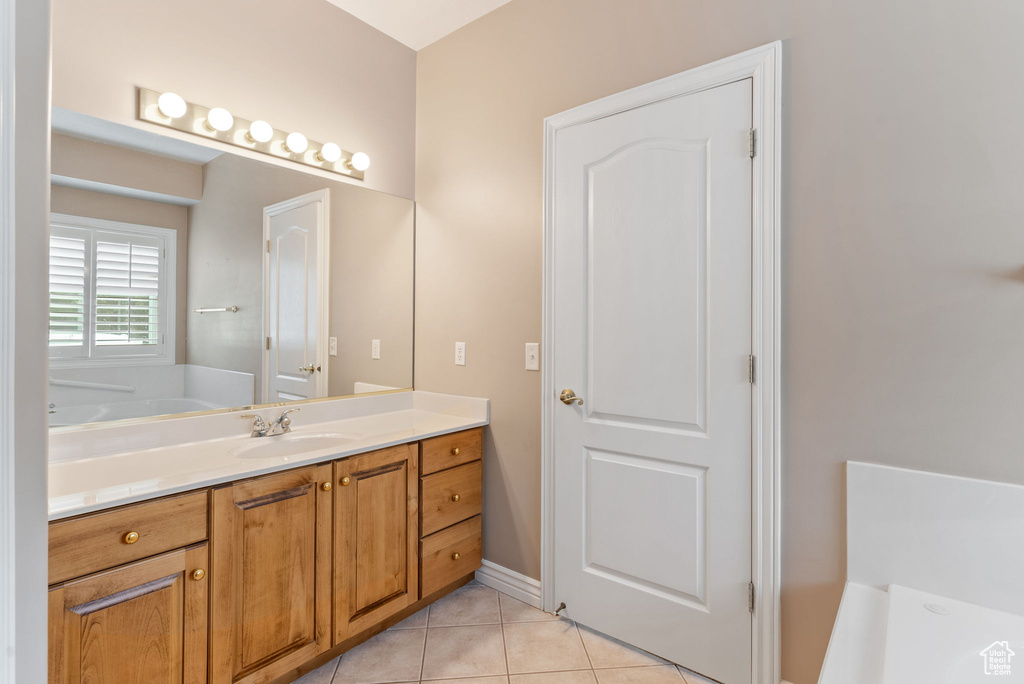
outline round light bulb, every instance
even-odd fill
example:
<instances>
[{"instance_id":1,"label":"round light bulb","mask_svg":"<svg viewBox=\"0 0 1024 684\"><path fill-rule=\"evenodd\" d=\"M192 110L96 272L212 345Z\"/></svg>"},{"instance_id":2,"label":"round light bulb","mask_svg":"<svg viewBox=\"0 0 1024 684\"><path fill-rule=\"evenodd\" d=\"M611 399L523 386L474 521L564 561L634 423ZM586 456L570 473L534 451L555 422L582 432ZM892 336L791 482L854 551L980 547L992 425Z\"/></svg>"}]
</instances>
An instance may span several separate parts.
<instances>
[{"instance_id":1,"label":"round light bulb","mask_svg":"<svg viewBox=\"0 0 1024 684\"><path fill-rule=\"evenodd\" d=\"M174 93L167 92L160 95L157 103L160 113L164 116L172 119L181 117L185 114L187 107L186 103L182 97Z\"/></svg>"},{"instance_id":2,"label":"round light bulb","mask_svg":"<svg viewBox=\"0 0 1024 684\"><path fill-rule=\"evenodd\" d=\"M337 162L342 157L342 150L336 143L328 142L323 145L317 155L320 161L331 163Z\"/></svg>"},{"instance_id":3,"label":"round light bulb","mask_svg":"<svg viewBox=\"0 0 1024 684\"><path fill-rule=\"evenodd\" d=\"M349 164L357 171L364 171L370 167L371 163L370 157L366 154L358 151L357 153L353 154Z\"/></svg>"},{"instance_id":4,"label":"round light bulb","mask_svg":"<svg viewBox=\"0 0 1024 684\"><path fill-rule=\"evenodd\" d=\"M217 107L210 110L207 115L206 124L210 129L221 132L228 132L234 125L234 119L230 112L223 108Z\"/></svg>"},{"instance_id":5,"label":"round light bulb","mask_svg":"<svg viewBox=\"0 0 1024 684\"><path fill-rule=\"evenodd\" d=\"M267 122L263 120L258 120L251 123L248 131L247 136L252 142L265 143L270 141L274 135L274 131L271 125Z\"/></svg>"},{"instance_id":6,"label":"round light bulb","mask_svg":"<svg viewBox=\"0 0 1024 684\"><path fill-rule=\"evenodd\" d=\"M286 148L292 153L301 154L308 148L308 140L304 135L298 132L292 132L286 137L285 144Z\"/></svg>"}]
</instances>

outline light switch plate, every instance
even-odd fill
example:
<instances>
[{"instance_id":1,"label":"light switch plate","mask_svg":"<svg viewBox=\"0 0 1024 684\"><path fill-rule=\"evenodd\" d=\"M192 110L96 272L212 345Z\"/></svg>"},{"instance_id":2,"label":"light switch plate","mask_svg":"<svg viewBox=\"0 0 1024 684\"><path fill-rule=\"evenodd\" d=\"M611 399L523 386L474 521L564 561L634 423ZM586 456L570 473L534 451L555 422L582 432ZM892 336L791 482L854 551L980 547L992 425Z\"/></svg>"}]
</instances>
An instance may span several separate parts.
<instances>
[{"instance_id":1,"label":"light switch plate","mask_svg":"<svg viewBox=\"0 0 1024 684\"><path fill-rule=\"evenodd\" d=\"M455 365L462 366L466 365L466 342L455 342Z\"/></svg>"},{"instance_id":2,"label":"light switch plate","mask_svg":"<svg viewBox=\"0 0 1024 684\"><path fill-rule=\"evenodd\" d=\"M381 355L381 344L379 339L372 339L371 344L371 359L380 359Z\"/></svg>"},{"instance_id":3,"label":"light switch plate","mask_svg":"<svg viewBox=\"0 0 1024 684\"><path fill-rule=\"evenodd\" d=\"M529 371L540 371L539 347L539 343L526 343L525 348L525 369Z\"/></svg>"},{"instance_id":4,"label":"light switch plate","mask_svg":"<svg viewBox=\"0 0 1024 684\"><path fill-rule=\"evenodd\" d=\"M337 356L337 337L329 337L329 356Z\"/></svg>"}]
</instances>

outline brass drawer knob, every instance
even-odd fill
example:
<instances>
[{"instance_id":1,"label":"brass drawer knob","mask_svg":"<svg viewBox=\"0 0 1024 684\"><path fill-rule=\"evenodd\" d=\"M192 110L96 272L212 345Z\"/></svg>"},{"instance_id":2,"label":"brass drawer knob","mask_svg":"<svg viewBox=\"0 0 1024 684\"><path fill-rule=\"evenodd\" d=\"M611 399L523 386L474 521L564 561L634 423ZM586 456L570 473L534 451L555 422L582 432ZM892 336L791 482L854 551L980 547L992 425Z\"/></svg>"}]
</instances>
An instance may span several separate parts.
<instances>
[{"instance_id":1,"label":"brass drawer knob","mask_svg":"<svg viewBox=\"0 0 1024 684\"><path fill-rule=\"evenodd\" d=\"M451 454L454 456L458 456L460 453L460 449L457 447L455 447L451 449Z\"/></svg>"},{"instance_id":2,"label":"brass drawer knob","mask_svg":"<svg viewBox=\"0 0 1024 684\"><path fill-rule=\"evenodd\" d=\"M131 531L124 535L123 539L124 543L129 544L134 544L139 540L140 536L137 532Z\"/></svg>"},{"instance_id":3,"label":"brass drawer knob","mask_svg":"<svg viewBox=\"0 0 1024 684\"><path fill-rule=\"evenodd\" d=\"M451 557L453 561L457 561L461 558L461 554L457 552L454 552Z\"/></svg>"},{"instance_id":4,"label":"brass drawer knob","mask_svg":"<svg viewBox=\"0 0 1024 684\"><path fill-rule=\"evenodd\" d=\"M332 488L332 483L330 482L325 482L321 484L321 489L326 492L331 490Z\"/></svg>"},{"instance_id":5,"label":"brass drawer knob","mask_svg":"<svg viewBox=\"0 0 1024 684\"><path fill-rule=\"evenodd\" d=\"M451 497L451 501L454 502L459 502L461 498L462 497L458 494L453 494Z\"/></svg>"},{"instance_id":6,"label":"brass drawer knob","mask_svg":"<svg viewBox=\"0 0 1024 684\"><path fill-rule=\"evenodd\" d=\"M351 480L349 476L345 476L340 481L342 486L348 486L351 482Z\"/></svg>"},{"instance_id":7,"label":"brass drawer knob","mask_svg":"<svg viewBox=\"0 0 1024 684\"><path fill-rule=\"evenodd\" d=\"M191 579L197 581L202 580L205 576L205 571L202 569L195 569L191 574Z\"/></svg>"}]
</instances>

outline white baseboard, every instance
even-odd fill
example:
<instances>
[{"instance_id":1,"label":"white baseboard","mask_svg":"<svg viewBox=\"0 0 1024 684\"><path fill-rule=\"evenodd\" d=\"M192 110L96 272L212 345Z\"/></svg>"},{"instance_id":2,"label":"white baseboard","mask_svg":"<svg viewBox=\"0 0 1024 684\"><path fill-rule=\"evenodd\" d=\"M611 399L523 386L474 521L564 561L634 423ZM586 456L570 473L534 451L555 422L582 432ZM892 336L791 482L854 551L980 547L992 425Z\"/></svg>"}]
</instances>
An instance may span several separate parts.
<instances>
[{"instance_id":1,"label":"white baseboard","mask_svg":"<svg viewBox=\"0 0 1024 684\"><path fill-rule=\"evenodd\" d=\"M478 582L539 609L541 608L541 586L539 581L503 567L484 559L481 568L475 572L475 577Z\"/></svg>"}]
</instances>

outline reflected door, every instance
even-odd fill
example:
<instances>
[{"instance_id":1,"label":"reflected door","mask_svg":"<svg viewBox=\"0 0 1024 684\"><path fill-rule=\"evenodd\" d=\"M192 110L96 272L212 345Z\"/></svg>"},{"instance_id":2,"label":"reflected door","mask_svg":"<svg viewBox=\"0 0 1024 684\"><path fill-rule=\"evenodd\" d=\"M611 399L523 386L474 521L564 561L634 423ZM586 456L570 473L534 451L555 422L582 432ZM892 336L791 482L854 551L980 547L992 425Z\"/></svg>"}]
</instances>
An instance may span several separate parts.
<instances>
[{"instance_id":1,"label":"reflected door","mask_svg":"<svg viewBox=\"0 0 1024 684\"><path fill-rule=\"evenodd\" d=\"M557 403L554 419L555 602L565 602L569 617L727 684L750 682L752 623L747 601L751 572L751 388L747 374L751 347L751 161L748 148L752 114L752 81L748 79L701 92L666 100L560 130L554 143L554 378L559 390L570 387L584 402Z\"/></svg>"},{"instance_id":2,"label":"reflected door","mask_svg":"<svg viewBox=\"0 0 1024 684\"><path fill-rule=\"evenodd\" d=\"M328 256L328 190L324 189L264 208L266 302L263 403L326 397L327 381L327 356L326 352Z\"/></svg>"}]
</instances>

